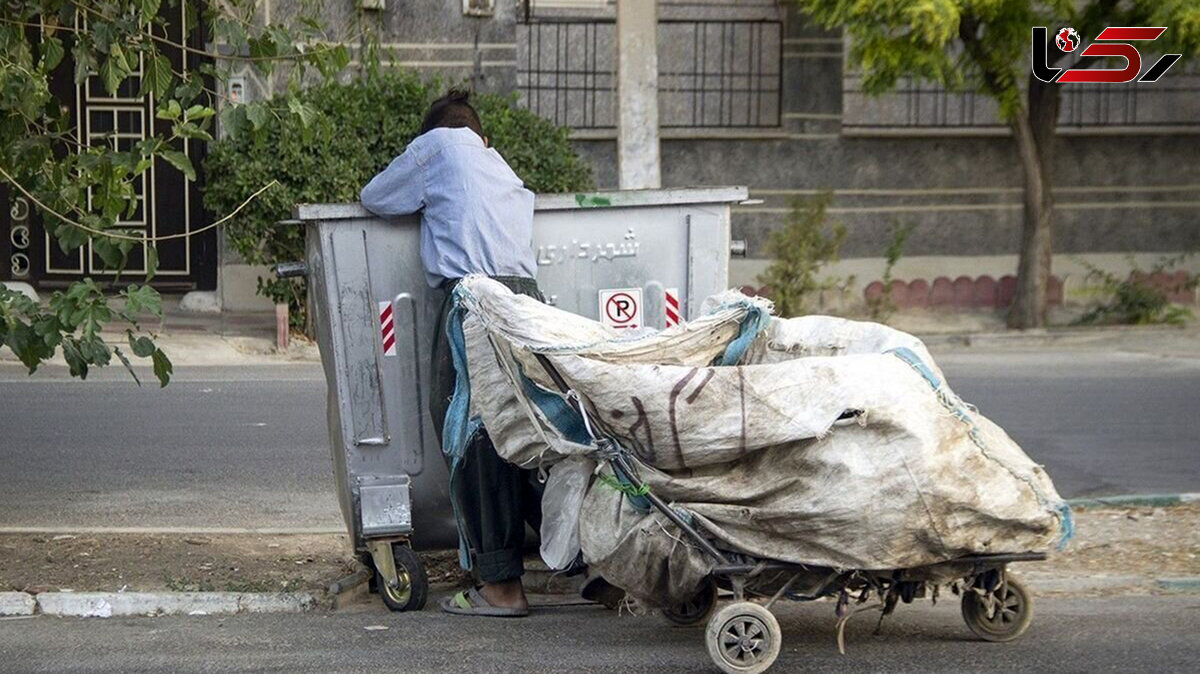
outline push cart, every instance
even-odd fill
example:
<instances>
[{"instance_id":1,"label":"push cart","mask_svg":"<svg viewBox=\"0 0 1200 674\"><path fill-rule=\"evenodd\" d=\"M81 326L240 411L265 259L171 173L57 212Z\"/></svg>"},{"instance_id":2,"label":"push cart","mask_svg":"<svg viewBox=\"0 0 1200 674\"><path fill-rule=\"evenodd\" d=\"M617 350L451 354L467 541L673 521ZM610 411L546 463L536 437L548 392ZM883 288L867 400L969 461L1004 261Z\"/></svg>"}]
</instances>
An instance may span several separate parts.
<instances>
[{"instance_id":1,"label":"push cart","mask_svg":"<svg viewBox=\"0 0 1200 674\"><path fill-rule=\"evenodd\" d=\"M355 204L298 205L292 224L306 227L306 261L281 270L285 275L307 275L310 307L327 383L327 421L339 505L356 552L375 575L373 581L386 604L396 611L421 609L427 593L426 576L413 549L454 549L458 537L449 501L446 470L426 406L433 338L443 291L428 287L419 257L419 217L380 220ZM743 249L730 241L730 206L748 198L744 186L539 195L535 204L534 241L539 283L550 304L621 328L663 327L696 314L698 300L727 289L730 251Z\"/></svg>"},{"instance_id":2,"label":"push cart","mask_svg":"<svg viewBox=\"0 0 1200 674\"><path fill-rule=\"evenodd\" d=\"M1033 615L1033 598L1021 582L1007 573L1008 563L1045 560L1045 554L1034 552L969 556L923 567L888 570L844 570L759 559L724 548L663 501L640 479L635 461L628 451L611 438L597 432L587 413L588 406L543 354L534 356L580 417L595 449L594 456L609 463L617 479L675 525L714 565L689 602L666 609L664 615L675 624L690 625L707 621L704 638L707 651L716 667L728 674L757 674L768 670L779 655L782 643L781 629L770 608L779 600L809 601L830 597L837 598L837 643L844 652L843 627L852 614L875 608L884 616L890 614L900 602L911 603L914 599L937 593L943 585L960 595L962 617L973 634L986 641L1005 642L1017 639L1028 629ZM730 593L733 601L718 608L719 591ZM847 410L841 418L857 417L857 410Z\"/></svg>"}]
</instances>

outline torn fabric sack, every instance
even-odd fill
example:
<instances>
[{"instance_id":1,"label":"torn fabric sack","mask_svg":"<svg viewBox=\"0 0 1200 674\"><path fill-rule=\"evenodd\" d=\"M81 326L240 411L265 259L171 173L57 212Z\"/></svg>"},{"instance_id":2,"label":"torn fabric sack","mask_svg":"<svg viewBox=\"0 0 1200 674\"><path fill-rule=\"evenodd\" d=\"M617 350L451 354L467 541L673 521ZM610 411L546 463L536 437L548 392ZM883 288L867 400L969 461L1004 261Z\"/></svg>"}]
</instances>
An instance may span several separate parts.
<instances>
[{"instance_id":1,"label":"torn fabric sack","mask_svg":"<svg viewBox=\"0 0 1200 674\"><path fill-rule=\"evenodd\" d=\"M755 558L841 569L883 570L924 566L967 555L1048 550L1071 536L1069 511L1045 473L999 428L955 396L920 339L882 325L821 316L781 319L770 315L770 302L731 291L708 299L696 320L653 333L629 335L517 294L484 277L468 277L454 290L466 368L455 397L458 428L486 427L501 457L515 464L547 470L551 487L544 502L543 549L552 567L573 559L576 544L593 570L646 604L662 606L687 600L714 564L668 520L621 483L596 453L591 432L608 437L628 452L645 485L724 549ZM586 408L586 420L570 403L537 357L544 356Z\"/></svg>"}]
</instances>

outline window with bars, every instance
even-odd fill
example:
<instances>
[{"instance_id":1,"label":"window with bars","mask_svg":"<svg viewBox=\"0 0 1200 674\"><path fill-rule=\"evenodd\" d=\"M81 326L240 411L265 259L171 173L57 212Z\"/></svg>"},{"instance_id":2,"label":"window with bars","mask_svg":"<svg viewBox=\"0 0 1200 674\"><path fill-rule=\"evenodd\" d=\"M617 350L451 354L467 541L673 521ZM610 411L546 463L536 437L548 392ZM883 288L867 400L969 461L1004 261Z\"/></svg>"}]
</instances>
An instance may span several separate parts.
<instances>
[{"instance_id":1,"label":"window with bars","mask_svg":"<svg viewBox=\"0 0 1200 674\"><path fill-rule=\"evenodd\" d=\"M660 20L658 30L659 108L662 128L751 128L780 126L782 30L779 21L735 20ZM521 101L533 111L562 125L583 129L612 129L616 122L616 83L615 24L612 20L571 20L529 22L518 26L517 87Z\"/></svg>"},{"instance_id":2,"label":"window with bars","mask_svg":"<svg viewBox=\"0 0 1200 674\"><path fill-rule=\"evenodd\" d=\"M1062 128L1147 127L1163 128L1200 125L1200 72L1194 66L1189 70L1181 69L1152 84L1061 84L1061 96L1058 123ZM903 80L896 90L882 95L868 95L862 91L860 75L849 71L843 77L843 125L847 127L933 129L1003 128L995 101L988 96L970 91L950 91L936 84L914 80Z\"/></svg>"}]
</instances>

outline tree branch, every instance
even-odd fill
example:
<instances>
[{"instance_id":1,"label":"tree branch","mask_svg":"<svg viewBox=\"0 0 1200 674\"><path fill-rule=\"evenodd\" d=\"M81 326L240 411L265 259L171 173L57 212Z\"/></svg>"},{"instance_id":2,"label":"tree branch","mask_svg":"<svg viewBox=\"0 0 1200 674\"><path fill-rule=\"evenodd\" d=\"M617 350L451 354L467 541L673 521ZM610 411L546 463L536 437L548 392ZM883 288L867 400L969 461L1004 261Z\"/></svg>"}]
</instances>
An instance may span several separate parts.
<instances>
[{"instance_id":1,"label":"tree branch","mask_svg":"<svg viewBox=\"0 0 1200 674\"><path fill-rule=\"evenodd\" d=\"M959 29L959 36L969 57L978 67L983 77L985 87L997 98L1003 94L1003 88L998 74L990 67L978 35L979 20L970 15L965 15L960 18Z\"/></svg>"},{"instance_id":2,"label":"tree branch","mask_svg":"<svg viewBox=\"0 0 1200 674\"><path fill-rule=\"evenodd\" d=\"M191 237L219 226L229 221L260 195L270 188L279 184L278 180L272 180L244 200L231 212L214 222L193 231L182 233L155 237L133 236L98 229L84 225L65 216L41 201L11 175L4 167L0 165L0 176L15 187L35 205L67 224L94 235L108 238L149 243Z\"/></svg>"}]
</instances>

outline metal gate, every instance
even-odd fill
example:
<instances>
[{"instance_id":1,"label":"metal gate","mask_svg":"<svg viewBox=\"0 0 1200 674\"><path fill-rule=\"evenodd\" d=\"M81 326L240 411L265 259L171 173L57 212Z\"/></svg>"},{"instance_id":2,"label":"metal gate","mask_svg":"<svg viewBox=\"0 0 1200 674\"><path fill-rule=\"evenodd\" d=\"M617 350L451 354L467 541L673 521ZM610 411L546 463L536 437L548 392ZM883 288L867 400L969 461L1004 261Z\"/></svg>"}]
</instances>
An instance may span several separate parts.
<instances>
[{"instance_id":1,"label":"metal gate","mask_svg":"<svg viewBox=\"0 0 1200 674\"><path fill-rule=\"evenodd\" d=\"M98 75L93 74L77 85L73 76L75 65L68 56L53 74L50 89L71 111L79 144L92 147L104 145L124 151L155 132L157 101L151 96L139 97L141 66L110 96ZM25 197L0 190L0 229L4 234L0 249L6 262L0 265L0 280L25 281L44 288L60 287L88 276L102 282L115 280L117 270L107 269L88 244L66 254L41 226L38 216ZM156 161L133 186L139 203L133 214L118 220L115 231L148 238L181 234L201 228L209 219L201 206L198 184L188 182L180 171L161 159ZM213 289L216 281L217 251L214 230L197 235L135 246L122 273L134 278L146 271L146 246L155 246L159 265L153 285L165 290ZM196 72L203 57L196 55L204 48L203 27L186 23L199 15L194 6L185 11L184 2L162 8L168 42L189 45L195 52L163 44L159 47L176 72ZM203 162L205 143L185 139L175 142L175 149L186 153L197 167ZM75 29L86 30L86 15L77 12Z\"/></svg>"}]
</instances>

